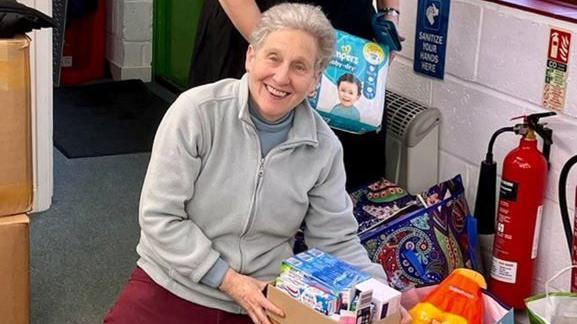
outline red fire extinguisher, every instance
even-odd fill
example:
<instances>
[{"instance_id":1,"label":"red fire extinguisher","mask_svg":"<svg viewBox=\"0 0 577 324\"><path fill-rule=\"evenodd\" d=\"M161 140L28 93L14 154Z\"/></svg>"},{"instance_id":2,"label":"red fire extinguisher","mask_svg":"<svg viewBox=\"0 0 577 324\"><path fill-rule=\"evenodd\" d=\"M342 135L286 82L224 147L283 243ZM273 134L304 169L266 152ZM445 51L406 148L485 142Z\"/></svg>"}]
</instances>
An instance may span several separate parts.
<instances>
[{"instance_id":1,"label":"red fire extinguisher","mask_svg":"<svg viewBox=\"0 0 577 324\"><path fill-rule=\"evenodd\" d=\"M544 113L525 116L519 132L522 136L519 146L508 153L504 160L498 207L489 283L489 289L502 302L517 309L524 309L524 299L531 295L531 286L535 259L537 255L539 234L543 209L542 208L547 179L549 149L552 142L552 131L538 122L540 118L553 115L556 113ZM536 134L542 137L544 141L543 152L538 150Z\"/></svg>"},{"instance_id":2,"label":"red fire extinguisher","mask_svg":"<svg viewBox=\"0 0 577 324\"><path fill-rule=\"evenodd\" d=\"M566 191L566 184L569 172L573 165L577 164L577 155L575 155L566 162L561 171L559 179L559 201L565 234L569 249L569 252L572 257L572 265L577 265L577 186L575 190L575 206L574 227L573 234L571 230L571 224L567 206ZM573 268L571 276L571 292L577 293L577 269Z\"/></svg>"}]
</instances>

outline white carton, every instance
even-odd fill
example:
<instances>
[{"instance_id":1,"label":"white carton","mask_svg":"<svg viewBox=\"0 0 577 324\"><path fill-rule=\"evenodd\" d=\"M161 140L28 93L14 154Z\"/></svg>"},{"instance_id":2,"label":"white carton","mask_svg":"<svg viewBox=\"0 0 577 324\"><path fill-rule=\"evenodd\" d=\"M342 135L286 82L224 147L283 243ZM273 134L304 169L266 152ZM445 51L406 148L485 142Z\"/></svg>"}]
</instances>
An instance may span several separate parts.
<instances>
[{"instance_id":1,"label":"white carton","mask_svg":"<svg viewBox=\"0 0 577 324\"><path fill-rule=\"evenodd\" d=\"M400 306L401 292L398 291L384 284L373 278L370 279L356 285L356 289L363 291L367 291L372 289L372 302L375 306L375 311L373 316L373 320L378 320L386 317L392 314L399 313L400 311Z\"/></svg>"}]
</instances>

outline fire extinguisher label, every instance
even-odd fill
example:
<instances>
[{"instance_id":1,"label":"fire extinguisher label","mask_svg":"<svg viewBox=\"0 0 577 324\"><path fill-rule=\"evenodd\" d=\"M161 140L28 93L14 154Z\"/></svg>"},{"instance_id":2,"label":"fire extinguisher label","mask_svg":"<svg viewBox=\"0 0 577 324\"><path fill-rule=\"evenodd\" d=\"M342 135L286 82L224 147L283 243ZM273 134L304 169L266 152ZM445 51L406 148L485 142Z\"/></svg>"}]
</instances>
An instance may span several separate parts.
<instances>
[{"instance_id":1,"label":"fire extinguisher label","mask_svg":"<svg viewBox=\"0 0 577 324\"><path fill-rule=\"evenodd\" d=\"M516 281L517 266L517 262L513 262L500 259L493 256L492 260L491 271L491 277L497 280L508 283L515 283Z\"/></svg>"},{"instance_id":2,"label":"fire extinguisher label","mask_svg":"<svg viewBox=\"0 0 577 324\"><path fill-rule=\"evenodd\" d=\"M517 201L518 184L514 182L507 181L503 179L501 182L500 189L500 199L502 199L510 201Z\"/></svg>"},{"instance_id":3,"label":"fire extinguisher label","mask_svg":"<svg viewBox=\"0 0 577 324\"><path fill-rule=\"evenodd\" d=\"M541 227L542 217L543 211L543 207L542 205L538 207L537 211L535 229L533 239L531 258L534 259L537 257L539 244L540 231Z\"/></svg>"}]
</instances>

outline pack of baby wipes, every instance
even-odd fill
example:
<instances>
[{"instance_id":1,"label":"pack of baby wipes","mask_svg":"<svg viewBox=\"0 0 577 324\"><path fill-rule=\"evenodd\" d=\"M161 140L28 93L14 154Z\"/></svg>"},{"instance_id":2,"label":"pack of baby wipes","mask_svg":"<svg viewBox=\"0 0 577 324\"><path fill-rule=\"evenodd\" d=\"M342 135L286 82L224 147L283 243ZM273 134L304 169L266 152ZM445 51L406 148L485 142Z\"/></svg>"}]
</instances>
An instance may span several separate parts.
<instances>
[{"instance_id":1,"label":"pack of baby wipes","mask_svg":"<svg viewBox=\"0 0 577 324\"><path fill-rule=\"evenodd\" d=\"M386 46L337 30L336 35L336 51L326 70L324 71L315 91L309 95L308 99L311 106L316 109L329 125L333 128L353 133L360 134L379 130L384 112L385 88L388 69L389 50Z\"/></svg>"}]
</instances>

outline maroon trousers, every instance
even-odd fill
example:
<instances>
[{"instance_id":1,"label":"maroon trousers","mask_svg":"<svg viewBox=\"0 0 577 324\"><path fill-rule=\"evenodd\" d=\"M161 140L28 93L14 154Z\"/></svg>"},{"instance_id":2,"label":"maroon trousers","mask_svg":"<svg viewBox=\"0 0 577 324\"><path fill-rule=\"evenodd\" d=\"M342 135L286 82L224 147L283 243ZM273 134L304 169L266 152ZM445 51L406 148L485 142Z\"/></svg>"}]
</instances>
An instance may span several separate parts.
<instances>
[{"instance_id":1,"label":"maroon trousers","mask_svg":"<svg viewBox=\"0 0 577 324\"><path fill-rule=\"evenodd\" d=\"M116 302L104 318L104 324L201 324L249 324L253 323L249 316L240 314L235 314L198 305L176 296L157 284L141 269L137 267L132 273L127 284L120 294Z\"/></svg>"}]
</instances>

